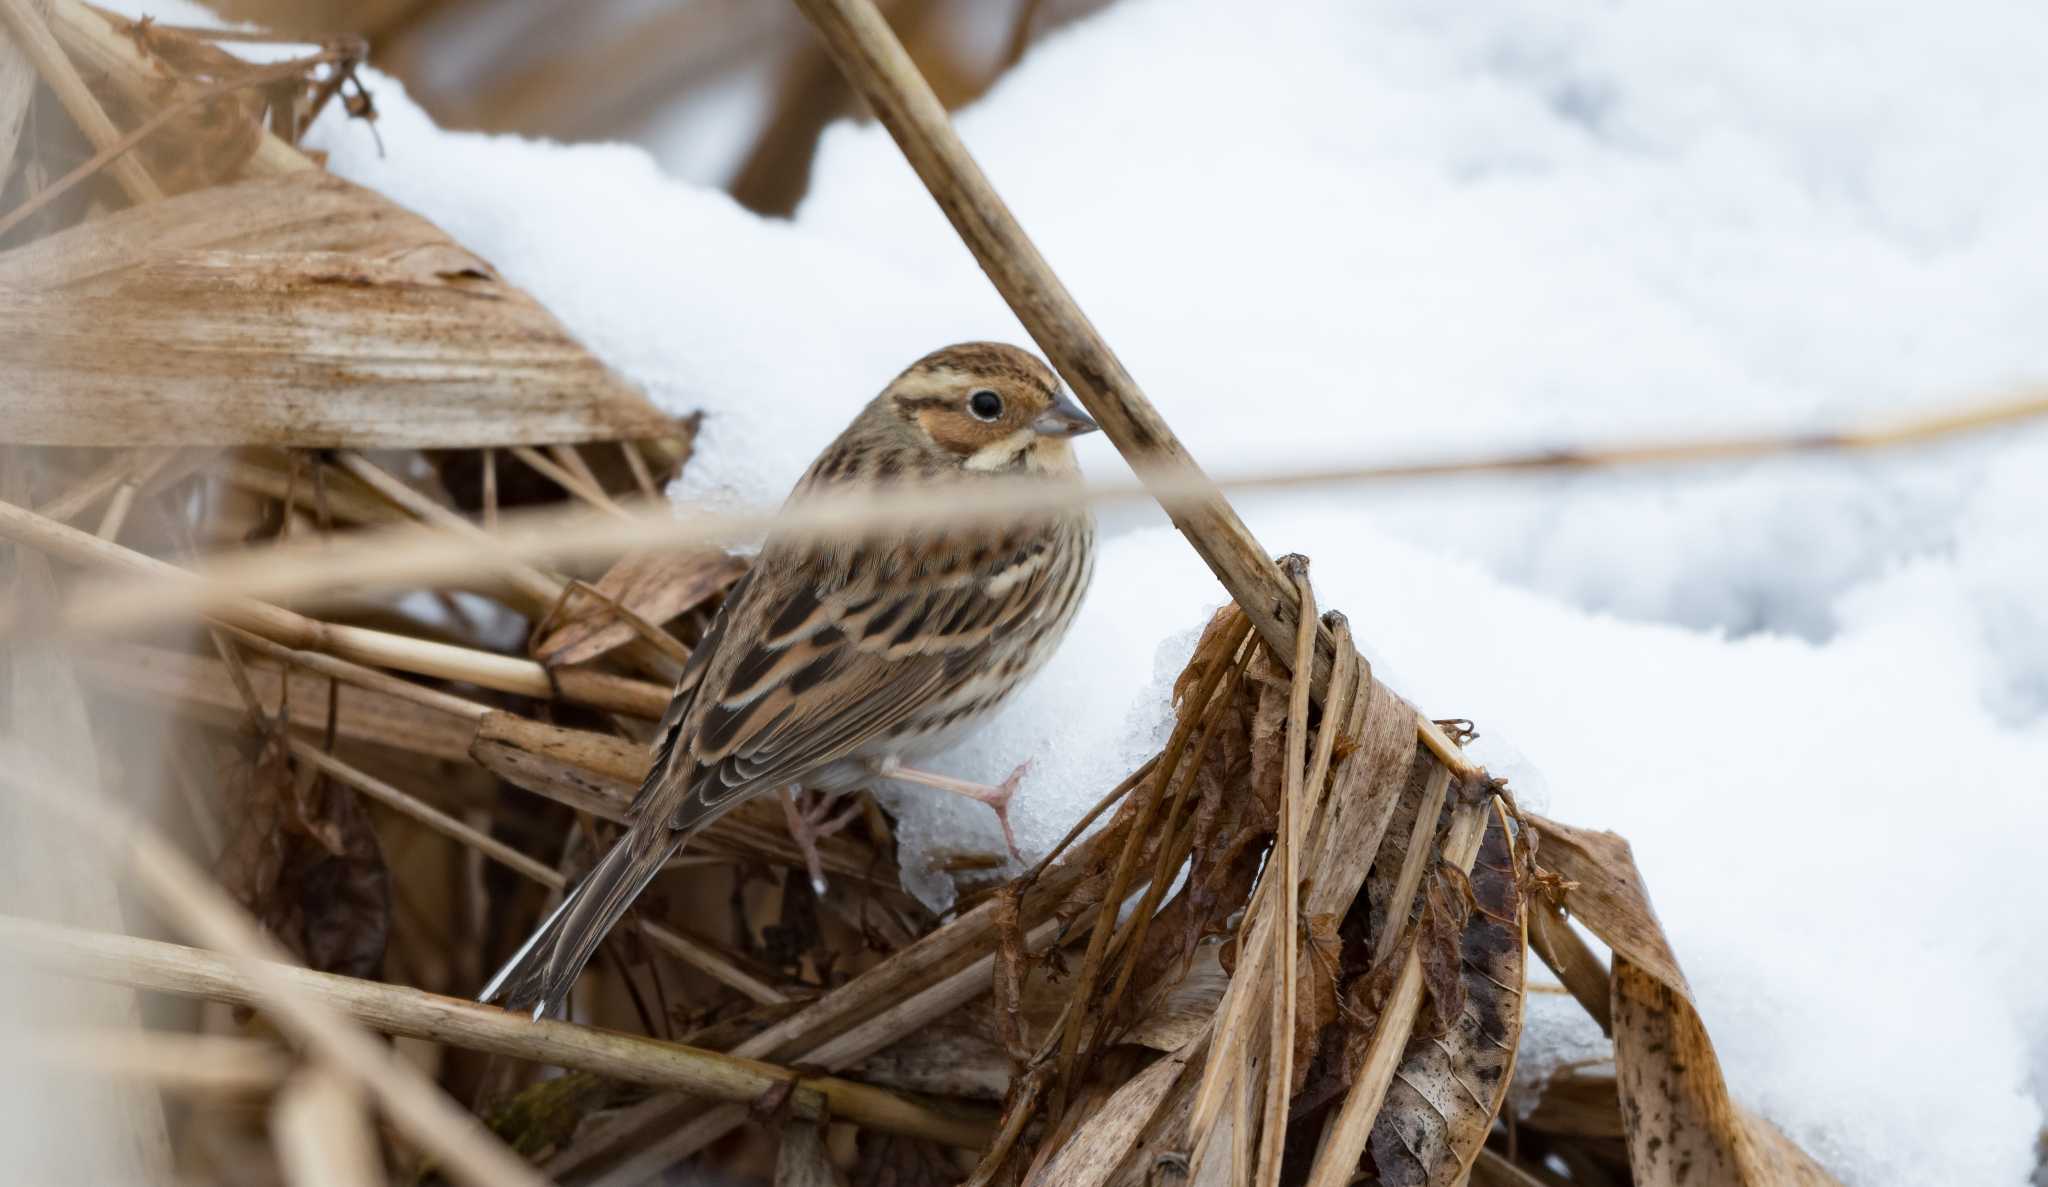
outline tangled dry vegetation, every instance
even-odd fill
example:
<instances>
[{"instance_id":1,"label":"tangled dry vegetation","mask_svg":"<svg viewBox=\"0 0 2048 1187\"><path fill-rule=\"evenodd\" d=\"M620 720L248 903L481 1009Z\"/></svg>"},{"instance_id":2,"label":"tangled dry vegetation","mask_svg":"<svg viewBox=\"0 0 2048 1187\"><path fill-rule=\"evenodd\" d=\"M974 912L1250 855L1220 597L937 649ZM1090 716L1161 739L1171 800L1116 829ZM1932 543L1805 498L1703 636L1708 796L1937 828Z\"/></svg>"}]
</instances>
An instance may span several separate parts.
<instances>
[{"instance_id":1,"label":"tangled dry vegetation","mask_svg":"<svg viewBox=\"0 0 2048 1187\"><path fill-rule=\"evenodd\" d=\"M507 559L434 586L322 602L324 618L246 599L221 605L199 630L46 642L44 630L79 580L106 573L161 577L200 558L412 525L469 541L522 509L568 502L623 516L689 462L693 425L664 417L575 344L543 308L427 222L325 172L293 142L323 102L371 115L345 42L275 67L249 67L196 34L113 19L73 0L0 0L0 351L8 361L0 521L8 599L5 676L9 959L62 977L49 1027L15 1042L59 1110L76 1106L117 1129L62 1155L94 1181L643 1183L685 1165L776 1184L1765 1184L1832 1181L1772 1126L1734 1105L1625 842L1531 816L1459 750L1470 723L1430 721L1371 675L1339 615L1316 616L1306 562L1233 564L1216 528L1183 523L1229 582L1283 581L1286 598L1219 610L1174 691L1179 723L1166 747L1101 800L1102 827L1010 882L993 854L953 854L964 904L940 919L900 891L890 816L863 792L820 848L833 894L815 896L775 803L743 806L676 861L578 990L571 1021L534 1023L465 1000L605 843L639 777L671 681L745 563L717 552L642 552L588 573ZM1526 1111L1503 1110L1529 992L1568 992L1613 1039L1611 1059L1561 1070ZM882 46L862 87L932 182L953 151ZM839 57L877 35L855 4L809 4ZM1009 296L1035 280L1031 254L990 270ZM119 898L89 856L103 852L133 890ZM1529 953L1563 988L1530 985ZM142 938L160 924L199 948ZM1117 376L1083 395L1117 400Z\"/></svg>"}]
</instances>

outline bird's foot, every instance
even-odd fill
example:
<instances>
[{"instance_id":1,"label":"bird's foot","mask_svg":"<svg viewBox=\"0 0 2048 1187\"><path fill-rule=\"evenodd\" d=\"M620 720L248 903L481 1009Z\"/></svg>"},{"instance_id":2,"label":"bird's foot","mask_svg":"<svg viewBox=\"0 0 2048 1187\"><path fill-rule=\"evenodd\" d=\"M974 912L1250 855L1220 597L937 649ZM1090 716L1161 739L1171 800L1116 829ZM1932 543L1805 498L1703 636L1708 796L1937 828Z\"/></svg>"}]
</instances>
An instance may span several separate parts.
<instances>
[{"instance_id":1,"label":"bird's foot","mask_svg":"<svg viewBox=\"0 0 2048 1187\"><path fill-rule=\"evenodd\" d=\"M832 797L819 792L806 803L800 803L801 792L793 786L782 789L781 796L790 833L802 853L813 889L821 897L826 893L827 887L817 846L818 840L835 834L860 815L859 803L852 804L836 816L831 815Z\"/></svg>"},{"instance_id":2,"label":"bird's foot","mask_svg":"<svg viewBox=\"0 0 2048 1187\"><path fill-rule=\"evenodd\" d=\"M885 758L875 764L875 773L881 777L931 787L963 796L985 804L995 811L1011 858L1021 863L1023 858L1016 841L1009 815L1010 803L1031 765L1029 761L1020 764L999 784L991 785L909 768L892 758Z\"/></svg>"}]
</instances>

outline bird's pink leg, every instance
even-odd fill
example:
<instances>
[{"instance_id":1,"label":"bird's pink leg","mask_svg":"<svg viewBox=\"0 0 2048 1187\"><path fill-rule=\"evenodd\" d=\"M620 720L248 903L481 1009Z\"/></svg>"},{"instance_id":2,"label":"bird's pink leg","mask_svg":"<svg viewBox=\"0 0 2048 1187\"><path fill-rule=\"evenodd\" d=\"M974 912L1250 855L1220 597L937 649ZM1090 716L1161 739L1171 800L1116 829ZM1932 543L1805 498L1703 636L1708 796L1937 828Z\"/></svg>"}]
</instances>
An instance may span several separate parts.
<instances>
[{"instance_id":1,"label":"bird's pink leg","mask_svg":"<svg viewBox=\"0 0 2048 1187\"><path fill-rule=\"evenodd\" d=\"M995 810L1011 857L1021 862L1022 858L1009 817L1009 805L1031 763L1020 763L1000 784L990 785L906 767L893 757L879 760L875 765L876 774L884 778L922 785L964 796L985 804Z\"/></svg>"},{"instance_id":2,"label":"bird's pink leg","mask_svg":"<svg viewBox=\"0 0 2048 1187\"><path fill-rule=\"evenodd\" d=\"M855 805L835 818L828 819L831 803L830 796L820 796L816 803L807 808L799 807L797 786L790 785L783 788L780 794L790 832L804 857L813 889L821 897L828 891L817 846L818 840L836 833L859 814L859 805Z\"/></svg>"}]
</instances>

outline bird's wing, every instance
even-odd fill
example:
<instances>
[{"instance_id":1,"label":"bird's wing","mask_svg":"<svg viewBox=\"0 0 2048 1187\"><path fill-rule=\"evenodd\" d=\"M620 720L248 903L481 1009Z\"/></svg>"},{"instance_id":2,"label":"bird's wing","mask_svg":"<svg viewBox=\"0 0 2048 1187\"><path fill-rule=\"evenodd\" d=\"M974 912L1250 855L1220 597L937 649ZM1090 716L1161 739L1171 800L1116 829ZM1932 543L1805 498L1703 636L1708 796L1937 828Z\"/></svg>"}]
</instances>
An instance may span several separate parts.
<instances>
[{"instance_id":1,"label":"bird's wing","mask_svg":"<svg viewBox=\"0 0 2048 1187\"><path fill-rule=\"evenodd\" d=\"M1021 530L979 541L943 538L909 544L824 551L772 545L763 552L745 588L729 599L699 651L707 655L687 705L664 732L658 764L642 794L646 812L662 811L675 829L688 829L754 790L793 782L805 773L857 753L922 707L987 674L1001 640L1039 605L1057 570L1050 532Z\"/></svg>"}]
</instances>

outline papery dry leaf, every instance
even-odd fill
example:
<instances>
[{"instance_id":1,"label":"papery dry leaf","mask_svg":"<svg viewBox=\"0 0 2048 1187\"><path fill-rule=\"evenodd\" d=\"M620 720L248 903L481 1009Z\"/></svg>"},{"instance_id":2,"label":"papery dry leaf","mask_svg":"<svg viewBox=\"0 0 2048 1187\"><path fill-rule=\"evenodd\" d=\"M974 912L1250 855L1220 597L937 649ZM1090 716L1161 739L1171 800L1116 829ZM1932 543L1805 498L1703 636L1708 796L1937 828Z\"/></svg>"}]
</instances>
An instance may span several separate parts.
<instances>
[{"instance_id":1,"label":"papery dry leaf","mask_svg":"<svg viewBox=\"0 0 2048 1187\"><path fill-rule=\"evenodd\" d=\"M1438 1037L1448 1033L1464 1008L1463 939L1474 904L1474 893L1465 874L1447 862L1439 861L1424 879L1422 901L1423 909L1415 943L1426 995L1427 1012L1417 1026L1417 1034Z\"/></svg>"},{"instance_id":2,"label":"papery dry leaf","mask_svg":"<svg viewBox=\"0 0 2048 1187\"><path fill-rule=\"evenodd\" d=\"M272 898L286 862L289 840L285 825L287 801L291 798L292 771L288 753L279 741L262 744L252 756L244 757L225 752L217 765L223 819L229 823L222 849L214 864L215 875L227 891L255 913Z\"/></svg>"},{"instance_id":3,"label":"papery dry leaf","mask_svg":"<svg viewBox=\"0 0 2048 1187\"><path fill-rule=\"evenodd\" d=\"M719 552L642 552L622 557L594 586L605 598L593 596L586 590L572 589L566 597L565 609L555 617L556 627L533 647L533 656L550 667L586 663L637 637L636 626L616 613L614 602L657 628L728 589L748 569L746 559Z\"/></svg>"},{"instance_id":4,"label":"papery dry leaf","mask_svg":"<svg viewBox=\"0 0 2048 1187\"><path fill-rule=\"evenodd\" d=\"M1580 829L1531 814L1525 818L1539 832L1540 860L1544 868L1572 884L1565 890L1564 905L1572 914L1619 953L1690 1000L1690 990L1663 933L1626 840L1612 833Z\"/></svg>"},{"instance_id":5,"label":"papery dry leaf","mask_svg":"<svg viewBox=\"0 0 2048 1187\"><path fill-rule=\"evenodd\" d=\"M267 97L261 88L235 90L203 102L174 118L169 125L142 142L137 151L151 175L167 194L185 193L235 178L254 153L266 132ZM134 128L188 91L211 82L249 78L260 67L186 33L138 21L134 43L161 72L153 101L147 100L103 74L87 76L96 96L119 128Z\"/></svg>"},{"instance_id":6,"label":"papery dry leaf","mask_svg":"<svg viewBox=\"0 0 2048 1187\"><path fill-rule=\"evenodd\" d=\"M1710 1038L1655 915L1626 841L1612 834L1577 829L1532 815L1526 818L1541 834L1540 858L1546 867L1572 884L1563 892L1567 909L1614 950L1612 989L1616 1076L1631 1166L1637 1187L1838 1187L1837 1181L1768 1122L1733 1102Z\"/></svg>"},{"instance_id":7,"label":"papery dry leaf","mask_svg":"<svg viewBox=\"0 0 2048 1187\"><path fill-rule=\"evenodd\" d=\"M1305 932L1297 962L1298 974L1293 1084L1290 1093L1299 1093L1307 1082L1325 1029L1336 1020L1338 1013L1338 983L1341 972L1342 943L1338 933L1339 917L1330 913L1320 913L1304 919Z\"/></svg>"},{"instance_id":8,"label":"papery dry leaf","mask_svg":"<svg viewBox=\"0 0 2048 1187\"><path fill-rule=\"evenodd\" d=\"M1228 976L1221 964L1222 945L1208 944L1198 949L1185 974L1160 993L1153 995L1147 1009L1121 1036L1123 1041L1163 1052L1177 1050L1208 1029L1228 982Z\"/></svg>"},{"instance_id":9,"label":"papery dry leaf","mask_svg":"<svg viewBox=\"0 0 2048 1187\"><path fill-rule=\"evenodd\" d=\"M1027 1187L1099 1187L1108 1182L1183 1080L1198 1079L1199 1067L1194 1060L1208 1046L1206 1033L1179 1051L1162 1056L1120 1086L1101 1106L1085 1114L1086 1119L1027 1183Z\"/></svg>"},{"instance_id":10,"label":"papery dry leaf","mask_svg":"<svg viewBox=\"0 0 2048 1187\"><path fill-rule=\"evenodd\" d=\"M215 868L221 881L281 942L314 969L373 979L381 970L390 927L391 898L390 879L374 829L355 792L318 776L316 767L294 767L279 738L266 739L251 757L236 759L225 780L224 817L234 823Z\"/></svg>"},{"instance_id":11,"label":"papery dry leaf","mask_svg":"<svg viewBox=\"0 0 2048 1187\"><path fill-rule=\"evenodd\" d=\"M51 235L0 256L0 356L9 359L11 382L0 400L10 439L31 444L111 446L188 444L383 447L464 446L662 436L675 426L574 341L546 310L436 228L381 196L318 171L302 170L150 203Z\"/></svg>"},{"instance_id":12,"label":"papery dry leaf","mask_svg":"<svg viewBox=\"0 0 2048 1187\"><path fill-rule=\"evenodd\" d=\"M1458 1011L1440 1036L1413 1036L1372 1131L1369 1148L1383 1187L1450 1187L1462 1181L1505 1100L1524 1018L1526 904L1515 871L1504 814L1495 812L1490 819L1469 882L1474 907L1458 940Z\"/></svg>"}]
</instances>

